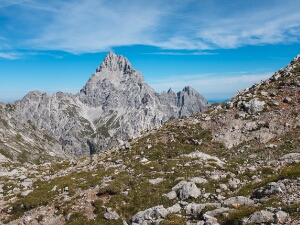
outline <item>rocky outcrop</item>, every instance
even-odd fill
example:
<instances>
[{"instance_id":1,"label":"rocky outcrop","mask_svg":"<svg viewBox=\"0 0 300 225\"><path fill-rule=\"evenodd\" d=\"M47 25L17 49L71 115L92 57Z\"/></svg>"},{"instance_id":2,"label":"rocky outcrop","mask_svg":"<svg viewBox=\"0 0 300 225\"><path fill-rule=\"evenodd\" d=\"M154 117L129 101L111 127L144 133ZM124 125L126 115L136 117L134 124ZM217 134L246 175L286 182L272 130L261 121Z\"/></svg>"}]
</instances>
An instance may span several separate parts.
<instances>
[{"instance_id":1,"label":"rocky outcrop","mask_svg":"<svg viewBox=\"0 0 300 225\"><path fill-rule=\"evenodd\" d=\"M299 110L299 84L298 80L300 75L298 71L300 67L300 55L298 55L284 68L276 72L270 78L255 84L251 87L240 91L223 106L219 105L211 109L209 114L203 116L203 127L212 130L214 140L224 143L226 147L231 148L242 143L246 143L252 140L256 140L260 143L266 143L276 136L281 135L300 125L297 111Z\"/></svg>"},{"instance_id":2,"label":"rocky outcrop","mask_svg":"<svg viewBox=\"0 0 300 225\"><path fill-rule=\"evenodd\" d=\"M22 123L13 116L13 112L15 109L15 105L10 104L4 105L6 104L0 102L0 163L7 162L22 162L39 163L55 161L70 158L69 152L64 149L62 145L55 139L46 133L38 129L32 122L24 119Z\"/></svg>"},{"instance_id":3,"label":"rocky outcrop","mask_svg":"<svg viewBox=\"0 0 300 225\"><path fill-rule=\"evenodd\" d=\"M77 156L89 155L112 146L120 145L120 143L126 144L126 140L139 136L141 131L148 130L161 125L172 118L176 118L184 116L188 116L196 112L203 111L209 105L205 99L191 87L185 87L182 91L175 93L171 90L158 94L145 82L141 73L133 69L129 61L124 56L118 56L113 53L109 53L96 71L77 95L59 92L52 95L35 91L28 93L22 100L14 102L14 107L13 116L20 121L26 121L30 120L37 128L46 132L60 142L68 151Z\"/></svg>"}]
</instances>

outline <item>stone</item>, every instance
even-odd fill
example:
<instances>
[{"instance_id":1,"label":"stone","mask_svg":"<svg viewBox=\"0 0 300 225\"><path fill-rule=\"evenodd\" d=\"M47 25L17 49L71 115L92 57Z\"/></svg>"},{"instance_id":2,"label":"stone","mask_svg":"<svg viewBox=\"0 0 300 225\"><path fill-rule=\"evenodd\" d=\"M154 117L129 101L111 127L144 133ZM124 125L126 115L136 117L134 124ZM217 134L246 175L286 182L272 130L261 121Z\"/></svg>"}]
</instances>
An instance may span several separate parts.
<instances>
[{"instance_id":1,"label":"stone","mask_svg":"<svg viewBox=\"0 0 300 225\"><path fill-rule=\"evenodd\" d=\"M230 178L228 184L229 182L229 185L233 188L237 188L237 186L241 183L239 179L235 178Z\"/></svg>"},{"instance_id":2,"label":"stone","mask_svg":"<svg viewBox=\"0 0 300 225\"><path fill-rule=\"evenodd\" d=\"M21 184L22 187L25 188L31 188L32 187L32 183L33 183L31 179L25 179Z\"/></svg>"},{"instance_id":3,"label":"stone","mask_svg":"<svg viewBox=\"0 0 300 225\"><path fill-rule=\"evenodd\" d=\"M290 154L286 154L281 157L280 156L280 160L289 160L300 159L300 153L288 153Z\"/></svg>"},{"instance_id":4,"label":"stone","mask_svg":"<svg viewBox=\"0 0 300 225\"><path fill-rule=\"evenodd\" d=\"M167 208L167 209L169 212L170 213L176 213L180 212L181 208L181 207L177 202L176 204L172 206Z\"/></svg>"},{"instance_id":5,"label":"stone","mask_svg":"<svg viewBox=\"0 0 300 225\"><path fill-rule=\"evenodd\" d=\"M284 103L288 103L292 102L292 99L289 97L285 97L283 100Z\"/></svg>"},{"instance_id":6,"label":"stone","mask_svg":"<svg viewBox=\"0 0 300 225\"><path fill-rule=\"evenodd\" d=\"M156 178L154 179L150 179L149 182L154 185L155 185L163 181L165 179L161 178Z\"/></svg>"},{"instance_id":7,"label":"stone","mask_svg":"<svg viewBox=\"0 0 300 225\"><path fill-rule=\"evenodd\" d=\"M190 204L186 205L184 209L185 209L185 213L188 215L192 215L197 218L201 213L203 209L204 209L206 205L205 204L189 203Z\"/></svg>"},{"instance_id":8,"label":"stone","mask_svg":"<svg viewBox=\"0 0 300 225\"><path fill-rule=\"evenodd\" d=\"M230 207L237 208L241 207L242 206L252 206L254 205L254 201L253 200L243 196L237 196L229 198L224 201L223 200L223 205Z\"/></svg>"},{"instance_id":9,"label":"stone","mask_svg":"<svg viewBox=\"0 0 300 225\"><path fill-rule=\"evenodd\" d=\"M288 220L289 218L289 214L283 211L279 210L280 211L275 212L275 220L274 222L281 224L282 224Z\"/></svg>"},{"instance_id":10,"label":"stone","mask_svg":"<svg viewBox=\"0 0 300 225\"><path fill-rule=\"evenodd\" d=\"M184 156L194 158L199 158L206 161L209 160L213 160L220 166L221 166L225 163L218 158L219 157L212 156L208 154L201 152L197 150L198 151L192 152L193 153L182 155Z\"/></svg>"},{"instance_id":11,"label":"stone","mask_svg":"<svg viewBox=\"0 0 300 225\"><path fill-rule=\"evenodd\" d=\"M21 193L21 197L26 197L29 193L33 191L34 190L27 190Z\"/></svg>"},{"instance_id":12,"label":"stone","mask_svg":"<svg viewBox=\"0 0 300 225\"><path fill-rule=\"evenodd\" d=\"M181 181L171 189L174 191L177 191L183 187L183 185L184 185L189 182L186 181Z\"/></svg>"},{"instance_id":13,"label":"stone","mask_svg":"<svg viewBox=\"0 0 300 225\"><path fill-rule=\"evenodd\" d=\"M280 182L270 182L272 183L268 183L267 188L260 187L260 188L254 190L252 194L251 198L262 199L260 198L268 197L272 195L277 195L285 193L286 189L284 183Z\"/></svg>"},{"instance_id":14,"label":"stone","mask_svg":"<svg viewBox=\"0 0 300 225\"><path fill-rule=\"evenodd\" d=\"M28 177L24 175L20 175L18 178L19 180L23 180L27 178Z\"/></svg>"},{"instance_id":15,"label":"stone","mask_svg":"<svg viewBox=\"0 0 300 225\"><path fill-rule=\"evenodd\" d=\"M164 218L169 214L169 211L166 209L161 205L160 205L148 209L144 211L141 211L137 213L131 218L132 224L136 223L137 224L143 224L154 223L158 224Z\"/></svg>"},{"instance_id":16,"label":"stone","mask_svg":"<svg viewBox=\"0 0 300 225\"><path fill-rule=\"evenodd\" d=\"M228 189L227 185L225 184L221 184L219 185L221 189L226 190Z\"/></svg>"},{"instance_id":17,"label":"stone","mask_svg":"<svg viewBox=\"0 0 300 225\"><path fill-rule=\"evenodd\" d=\"M181 200L185 200L191 197L193 198L197 198L201 193L199 189L199 187L198 189L194 182L187 182L187 183L183 185L181 189L178 191L178 195Z\"/></svg>"},{"instance_id":18,"label":"stone","mask_svg":"<svg viewBox=\"0 0 300 225\"><path fill-rule=\"evenodd\" d=\"M255 213L251 214L246 223L246 224L253 223L267 223L274 222L274 217L273 219L274 214L271 212L264 210L260 210L262 211L253 212Z\"/></svg>"},{"instance_id":19,"label":"stone","mask_svg":"<svg viewBox=\"0 0 300 225\"><path fill-rule=\"evenodd\" d=\"M195 183L202 184L207 183L207 179L200 177L193 177L189 179L191 180L190 181L194 182Z\"/></svg>"},{"instance_id":20,"label":"stone","mask_svg":"<svg viewBox=\"0 0 300 225\"><path fill-rule=\"evenodd\" d=\"M104 214L104 218L108 220L115 220L119 219L120 216L119 216L117 212L113 211L109 208L107 208L107 212Z\"/></svg>"},{"instance_id":21,"label":"stone","mask_svg":"<svg viewBox=\"0 0 300 225\"><path fill-rule=\"evenodd\" d=\"M231 211L232 209L224 207L220 207L220 208L215 209L211 211L207 211L205 214L213 217L217 217L216 216L221 214L225 212Z\"/></svg>"},{"instance_id":22,"label":"stone","mask_svg":"<svg viewBox=\"0 0 300 225\"><path fill-rule=\"evenodd\" d=\"M219 225L219 224L216 218L206 214L204 214L203 217L205 221L205 224L210 225Z\"/></svg>"},{"instance_id":23,"label":"stone","mask_svg":"<svg viewBox=\"0 0 300 225\"><path fill-rule=\"evenodd\" d=\"M177 195L175 191L172 191L170 192L166 195L169 199L174 199L178 196Z\"/></svg>"},{"instance_id":24,"label":"stone","mask_svg":"<svg viewBox=\"0 0 300 225\"><path fill-rule=\"evenodd\" d=\"M265 102L263 101L261 101L256 98L255 98L251 100L247 103L245 103L245 111L249 114L253 115L257 113L262 111L264 108Z\"/></svg>"}]
</instances>

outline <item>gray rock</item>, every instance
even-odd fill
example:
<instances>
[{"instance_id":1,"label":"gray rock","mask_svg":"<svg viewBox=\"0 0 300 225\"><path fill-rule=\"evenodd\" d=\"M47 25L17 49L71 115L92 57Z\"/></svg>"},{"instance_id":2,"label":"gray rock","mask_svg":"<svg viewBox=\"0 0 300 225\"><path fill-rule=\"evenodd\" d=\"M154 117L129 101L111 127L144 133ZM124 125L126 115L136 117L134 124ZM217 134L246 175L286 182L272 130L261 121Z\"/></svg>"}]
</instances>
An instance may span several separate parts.
<instances>
[{"instance_id":1,"label":"gray rock","mask_svg":"<svg viewBox=\"0 0 300 225\"><path fill-rule=\"evenodd\" d=\"M272 183L268 183L267 188L264 188L262 187L255 190L254 191L252 194L251 198L262 199L260 198L268 197L272 195L276 195L285 193L286 189L284 183L280 182L270 182Z\"/></svg>"},{"instance_id":2,"label":"gray rock","mask_svg":"<svg viewBox=\"0 0 300 225\"><path fill-rule=\"evenodd\" d=\"M205 221L191 222L187 221L189 222L186 222L186 225L204 225L205 223Z\"/></svg>"},{"instance_id":3,"label":"gray rock","mask_svg":"<svg viewBox=\"0 0 300 225\"><path fill-rule=\"evenodd\" d=\"M20 175L18 178L19 180L23 180L27 178L28 177L24 175Z\"/></svg>"},{"instance_id":4,"label":"gray rock","mask_svg":"<svg viewBox=\"0 0 300 225\"><path fill-rule=\"evenodd\" d=\"M109 208L107 208L107 212L104 214L104 218L108 220L115 220L119 219L120 216L119 216L117 212L113 211Z\"/></svg>"},{"instance_id":5,"label":"gray rock","mask_svg":"<svg viewBox=\"0 0 300 225\"><path fill-rule=\"evenodd\" d=\"M300 153L288 153L290 154L286 154L281 157L280 156L280 160L291 160L300 159Z\"/></svg>"},{"instance_id":6,"label":"gray rock","mask_svg":"<svg viewBox=\"0 0 300 225\"><path fill-rule=\"evenodd\" d=\"M255 98L251 100L247 103L245 103L245 109L248 114L256 114L258 112L262 111L264 108L265 103L264 101L260 101L256 98Z\"/></svg>"},{"instance_id":7,"label":"gray rock","mask_svg":"<svg viewBox=\"0 0 300 225\"><path fill-rule=\"evenodd\" d=\"M292 102L292 99L289 97L285 97L283 100L284 103L288 103Z\"/></svg>"},{"instance_id":8,"label":"gray rock","mask_svg":"<svg viewBox=\"0 0 300 225\"><path fill-rule=\"evenodd\" d=\"M131 218L132 224L149 224L147 223L157 224L166 217L169 213L170 212L161 205L160 206L156 206L148 209L144 211L141 211L137 213Z\"/></svg>"},{"instance_id":9,"label":"gray rock","mask_svg":"<svg viewBox=\"0 0 300 225\"><path fill-rule=\"evenodd\" d=\"M271 212L264 210L260 210L262 211L253 212L255 213L251 214L246 223L246 224L253 223L267 223L274 222L274 217L273 219L274 214Z\"/></svg>"},{"instance_id":10,"label":"gray rock","mask_svg":"<svg viewBox=\"0 0 300 225\"><path fill-rule=\"evenodd\" d=\"M177 195L175 191L172 191L170 192L166 195L169 199L174 199L178 196Z\"/></svg>"},{"instance_id":11,"label":"gray rock","mask_svg":"<svg viewBox=\"0 0 300 225\"><path fill-rule=\"evenodd\" d=\"M288 213L285 212L280 210L277 212L275 212L275 222L281 224L282 224L288 220L290 218Z\"/></svg>"},{"instance_id":12,"label":"gray rock","mask_svg":"<svg viewBox=\"0 0 300 225\"><path fill-rule=\"evenodd\" d=\"M219 225L219 224L216 218L206 214L204 214L203 217L205 221L205 223L203 224L208 225Z\"/></svg>"},{"instance_id":13,"label":"gray rock","mask_svg":"<svg viewBox=\"0 0 300 225\"><path fill-rule=\"evenodd\" d=\"M233 188L237 188L237 187L241 182L239 179L235 178L230 178L229 183L229 185Z\"/></svg>"},{"instance_id":14,"label":"gray rock","mask_svg":"<svg viewBox=\"0 0 300 225\"><path fill-rule=\"evenodd\" d=\"M199 177L193 177L189 180L195 183L202 184L203 183L207 183L207 180L205 178Z\"/></svg>"},{"instance_id":15,"label":"gray rock","mask_svg":"<svg viewBox=\"0 0 300 225\"><path fill-rule=\"evenodd\" d=\"M225 206L231 207L238 208L241 206L250 206L254 205L254 201L246 197L242 196L236 196L225 200L223 203Z\"/></svg>"},{"instance_id":16,"label":"gray rock","mask_svg":"<svg viewBox=\"0 0 300 225\"><path fill-rule=\"evenodd\" d=\"M222 208L218 208L211 211L207 211L205 214L213 217L217 217L216 216L225 212L231 211L232 209L224 207L220 207Z\"/></svg>"},{"instance_id":17,"label":"gray rock","mask_svg":"<svg viewBox=\"0 0 300 225\"><path fill-rule=\"evenodd\" d=\"M180 199L185 200L191 197L194 198L198 198L201 193L199 189L199 187L198 189L194 182L187 182L187 183L183 185L181 189L178 191L178 195Z\"/></svg>"},{"instance_id":18,"label":"gray rock","mask_svg":"<svg viewBox=\"0 0 300 225\"><path fill-rule=\"evenodd\" d=\"M21 197L26 197L29 193L33 191L34 190L27 190L21 193Z\"/></svg>"},{"instance_id":19,"label":"gray rock","mask_svg":"<svg viewBox=\"0 0 300 225\"><path fill-rule=\"evenodd\" d=\"M169 212L170 213L176 213L180 212L181 208L181 207L177 202L176 204L172 206L167 208L167 209Z\"/></svg>"},{"instance_id":20,"label":"gray rock","mask_svg":"<svg viewBox=\"0 0 300 225\"><path fill-rule=\"evenodd\" d=\"M158 178L154 179L150 179L149 182L154 185L159 183L163 181L165 179L161 178Z\"/></svg>"},{"instance_id":21,"label":"gray rock","mask_svg":"<svg viewBox=\"0 0 300 225\"><path fill-rule=\"evenodd\" d=\"M226 190L228 189L227 185L225 184L221 184L219 185L221 189Z\"/></svg>"},{"instance_id":22,"label":"gray rock","mask_svg":"<svg viewBox=\"0 0 300 225\"><path fill-rule=\"evenodd\" d=\"M32 187L32 180L28 180L26 179L25 181L21 183L21 186L24 188L28 188Z\"/></svg>"},{"instance_id":23,"label":"gray rock","mask_svg":"<svg viewBox=\"0 0 300 225\"><path fill-rule=\"evenodd\" d=\"M182 185L184 185L189 182L185 181L180 181L179 183L172 188L172 190L176 192L184 186Z\"/></svg>"},{"instance_id":24,"label":"gray rock","mask_svg":"<svg viewBox=\"0 0 300 225\"><path fill-rule=\"evenodd\" d=\"M203 209L204 209L206 205L205 204L189 203L189 204L185 206L185 213L188 215L192 215L197 218L201 213Z\"/></svg>"}]
</instances>

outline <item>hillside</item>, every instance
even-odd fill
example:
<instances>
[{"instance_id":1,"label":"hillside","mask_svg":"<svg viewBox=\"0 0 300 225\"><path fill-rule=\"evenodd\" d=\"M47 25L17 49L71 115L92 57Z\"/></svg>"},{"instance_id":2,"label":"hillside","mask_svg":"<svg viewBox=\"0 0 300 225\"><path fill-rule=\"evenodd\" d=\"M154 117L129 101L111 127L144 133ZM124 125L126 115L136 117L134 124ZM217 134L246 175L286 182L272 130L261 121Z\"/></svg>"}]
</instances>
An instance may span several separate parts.
<instances>
[{"instance_id":1,"label":"hillside","mask_svg":"<svg viewBox=\"0 0 300 225\"><path fill-rule=\"evenodd\" d=\"M226 104L213 105L207 111L198 113L188 117L170 121L159 127L142 133L140 138L130 139L130 147L121 149L115 148L80 159L40 165L3 164L3 170L8 171L0 176L0 191L4 197L0 203L1 211L1 221L6 224L163 224L224 224L299 224L300 196L300 148L300 129L297 123L298 96L299 90L298 79L299 55L284 69L279 70L269 79L240 92ZM225 132L224 137L219 134ZM224 138L228 137L227 143Z\"/></svg>"}]
</instances>

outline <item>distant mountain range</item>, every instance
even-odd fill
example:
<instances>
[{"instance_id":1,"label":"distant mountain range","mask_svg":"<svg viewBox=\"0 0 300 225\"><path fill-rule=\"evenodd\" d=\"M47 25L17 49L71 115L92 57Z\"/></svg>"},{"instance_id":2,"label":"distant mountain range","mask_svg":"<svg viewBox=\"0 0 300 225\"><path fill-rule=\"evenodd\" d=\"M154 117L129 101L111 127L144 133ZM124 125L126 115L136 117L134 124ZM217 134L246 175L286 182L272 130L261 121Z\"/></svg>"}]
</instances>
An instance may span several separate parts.
<instances>
[{"instance_id":1,"label":"distant mountain range","mask_svg":"<svg viewBox=\"0 0 300 225\"><path fill-rule=\"evenodd\" d=\"M67 93L58 92L52 95L35 91L29 92L23 99L10 104L11 108L10 115L21 124L28 123L32 124L36 129L47 134L55 139L62 145L63 153L68 155L79 156L89 155L112 146L118 146L118 148L124 148L128 139L138 137L142 131L146 131L159 126L171 119L188 116L196 112L205 110L209 105L205 98L191 87L185 87L182 91L175 93L171 89L167 92L157 93L146 83L141 73L132 68L130 62L124 57L110 52L79 93L75 95Z\"/></svg>"}]
</instances>

